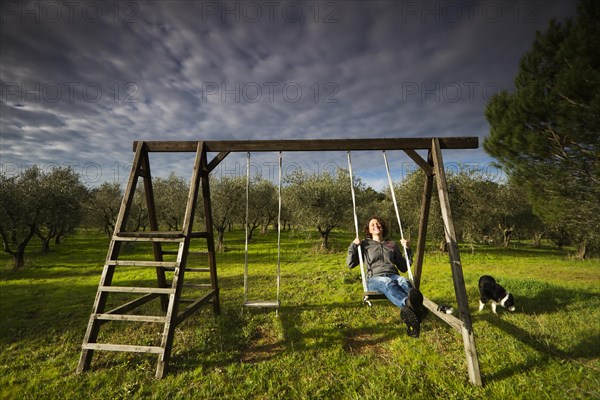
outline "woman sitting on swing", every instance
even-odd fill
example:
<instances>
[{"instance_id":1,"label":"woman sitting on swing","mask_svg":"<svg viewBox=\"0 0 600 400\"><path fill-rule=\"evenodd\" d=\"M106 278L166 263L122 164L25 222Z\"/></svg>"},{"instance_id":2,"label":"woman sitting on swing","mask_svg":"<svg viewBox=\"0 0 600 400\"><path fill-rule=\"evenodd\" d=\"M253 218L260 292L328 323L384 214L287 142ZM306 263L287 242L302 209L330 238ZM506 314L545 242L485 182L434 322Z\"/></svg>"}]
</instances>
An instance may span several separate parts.
<instances>
[{"instance_id":1,"label":"woman sitting on swing","mask_svg":"<svg viewBox=\"0 0 600 400\"><path fill-rule=\"evenodd\" d=\"M367 239L361 241L358 237L351 243L348 249L347 264L350 269L359 265L358 248L360 244L362 254L365 259L367 284L367 290L382 293L394 304L400 308L400 318L406 324L408 336L418 337L420 333L420 323L427 314L427 310L423 305L423 296L419 290L413 287L412 283L404 277L399 275L399 272L407 272L407 263L394 241L386 240L388 230L384 221L378 217L371 217L363 229ZM401 242L403 246L407 246L407 241L403 238Z\"/></svg>"}]
</instances>

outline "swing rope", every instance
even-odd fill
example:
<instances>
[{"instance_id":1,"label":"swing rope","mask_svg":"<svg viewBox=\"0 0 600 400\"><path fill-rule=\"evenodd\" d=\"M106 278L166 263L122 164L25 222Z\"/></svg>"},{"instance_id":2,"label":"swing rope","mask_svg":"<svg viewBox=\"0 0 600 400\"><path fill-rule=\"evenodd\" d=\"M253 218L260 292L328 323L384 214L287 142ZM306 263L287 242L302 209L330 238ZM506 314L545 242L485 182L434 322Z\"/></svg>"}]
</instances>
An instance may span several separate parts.
<instances>
[{"instance_id":1,"label":"swing rope","mask_svg":"<svg viewBox=\"0 0 600 400\"><path fill-rule=\"evenodd\" d=\"M280 271L281 249L281 220L282 198L282 153L280 150L278 161L278 176L278 212L277 227L278 225L277 234L277 295L276 299L279 306L280 294Z\"/></svg>"},{"instance_id":2,"label":"swing rope","mask_svg":"<svg viewBox=\"0 0 600 400\"><path fill-rule=\"evenodd\" d=\"M351 153L349 150L347 153L348 166L351 186L351 192L353 207L354 222L356 234L356 237L359 238L359 234L358 219L356 207L356 199L355 195L353 173L352 168L351 157ZM358 253L360 269L363 288L365 293L368 292L363 260L361 245L359 243L358 248Z\"/></svg>"},{"instance_id":3,"label":"swing rope","mask_svg":"<svg viewBox=\"0 0 600 400\"><path fill-rule=\"evenodd\" d=\"M250 173L250 152L247 152L246 163L246 199L245 222L245 230L244 269L244 303L247 303L248 289L248 239L249 205L249 195Z\"/></svg>"},{"instance_id":4,"label":"swing rope","mask_svg":"<svg viewBox=\"0 0 600 400\"><path fill-rule=\"evenodd\" d=\"M385 150L383 152L383 156L385 163L388 181L395 210L398 224L400 231L401 239L405 240L404 239L403 231L399 212L392 180L391 176L388 162ZM414 280L406 246L403 243L404 256L406 261L407 269L410 281L414 283Z\"/></svg>"}]
</instances>

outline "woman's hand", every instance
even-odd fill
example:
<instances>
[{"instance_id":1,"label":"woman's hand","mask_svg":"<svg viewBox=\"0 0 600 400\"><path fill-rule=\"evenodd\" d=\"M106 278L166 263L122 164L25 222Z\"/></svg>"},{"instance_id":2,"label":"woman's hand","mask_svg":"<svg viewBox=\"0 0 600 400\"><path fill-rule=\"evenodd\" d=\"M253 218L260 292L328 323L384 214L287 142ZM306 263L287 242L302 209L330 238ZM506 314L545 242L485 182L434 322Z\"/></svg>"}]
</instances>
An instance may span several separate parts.
<instances>
[{"instance_id":1,"label":"woman's hand","mask_svg":"<svg viewBox=\"0 0 600 400\"><path fill-rule=\"evenodd\" d=\"M352 243L357 244L355 245L360 245L360 239L358 236L357 239L356 237Z\"/></svg>"},{"instance_id":2,"label":"woman's hand","mask_svg":"<svg viewBox=\"0 0 600 400\"><path fill-rule=\"evenodd\" d=\"M405 239L401 239L400 241L401 245L405 248L408 248L409 246L409 242Z\"/></svg>"}]
</instances>

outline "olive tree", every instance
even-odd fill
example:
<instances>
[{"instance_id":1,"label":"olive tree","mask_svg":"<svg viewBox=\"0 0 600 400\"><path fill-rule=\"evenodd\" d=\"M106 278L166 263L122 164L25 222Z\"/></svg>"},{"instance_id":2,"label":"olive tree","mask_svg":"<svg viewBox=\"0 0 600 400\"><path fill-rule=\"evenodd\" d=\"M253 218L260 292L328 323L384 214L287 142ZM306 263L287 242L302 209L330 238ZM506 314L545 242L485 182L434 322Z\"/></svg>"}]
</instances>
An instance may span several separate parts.
<instances>
[{"instance_id":1,"label":"olive tree","mask_svg":"<svg viewBox=\"0 0 600 400\"><path fill-rule=\"evenodd\" d=\"M88 196L88 191L81 181L80 176L70 167L54 169L49 173L42 176L40 189L43 194L43 201L40 206L35 232L41 241L43 254L50 250L50 242L54 237L56 242L60 242L60 238L64 235L73 231L80 223L83 217L83 208Z\"/></svg>"},{"instance_id":2,"label":"olive tree","mask_svg":"<svg viewBox=\"0 0 600 400\"><path fill-rule=\"evenodd\" d=\"M328 242L331 231L336 227L348 226L352 213L352 205L349 178L347 171L339 169L335 175L327 173L309 175L301 171L296 171L287 178L287 186L285 192L286 203L291 211L294 221L303 226L316 228L321 236L321 249L325 250L329 248Z\"/></svg>"},{"instance_id":3,"label":"olive tree","mask_svg":"<svg viewBox=\"0 0 600 400\"><path fill-rule=\"evenodd\" d=\"M115 182L105 182L100 186L92 190L90 196L90 202L88 203L87 212L88 223L98 227L110 237L113 234L119 211L122 197L122 192L119 183Z\"/></svg>"},{"instance_id":4,"label":"olive tree","mask_svg":"<svg viewBox=\"0 0 600 400\"><path fill-rule=\"evenodd\" d=\"M180 230L182 226L184 216L187 203L189 189L188 185L183 178L177 176L172 171L166 179L156 177L153 181L153 189L158 222L160 226L165 226L170 230Z\"/></svg>"},{"instance_id":5,"label":"olive tree","mask_svg":"<svg viewBox=\"0 0 600 400\"><path fill-rule=\"evenodd\" d=\"M14 268L19 269L25 265L25 249L35 235L44 201L43 190L43 173L36 165L29 168L17 177L8 177L4 174L0 174L0 233L4 251L13 256Z\"/></svg>"},{"instance_id":6,"label":"olive tree","mask_svg":"<svg viewBox=\"0 0 600 400\"><path fill-rule=\"evenodd\" d=\"M233 223L244 219L245 201L245 178L223 176L217 179L212 179L210 185L213 226L217 233L217 239L216 248L220 251L224 250L224 234L228 227Z\"/></svg>"},{"instance_id":7,"label":"olive tree","mask_svg":"<svg viewBox=\"0 0 600 400\"><path fill-rule=\"evenodd\" d=\"M249 184L249 202L248 206L249 212L249 217L247 222L249 235L248 239L250 240L255 229L261 226L261 233L266 235L269 224L276 222L278 210L278 196L277 189L271 181L257 177Z\"/></svg>"}]
</instances>

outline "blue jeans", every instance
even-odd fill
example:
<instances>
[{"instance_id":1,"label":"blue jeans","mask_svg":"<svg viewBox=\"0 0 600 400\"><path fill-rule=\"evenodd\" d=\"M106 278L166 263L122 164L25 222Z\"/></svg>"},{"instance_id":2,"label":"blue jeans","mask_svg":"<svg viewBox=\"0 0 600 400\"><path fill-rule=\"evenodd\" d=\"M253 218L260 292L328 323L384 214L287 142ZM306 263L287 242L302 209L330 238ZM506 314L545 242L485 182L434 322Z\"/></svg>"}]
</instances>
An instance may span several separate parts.
<instances>
[{"instance_id":1,"label":"blue jeans","mask_svg":"<svg viewBox=\"0 0 600 400\"><path fill-rule=\"evenodd\" d=\"M392 303L401 308L405 306L409 291L412 287L410 281L402 276L394 274L389 274L385 276L375 276L370 278L367 283L367 287L369 291L373 291L383 293Z\"/></svg>"}]
</instances>

